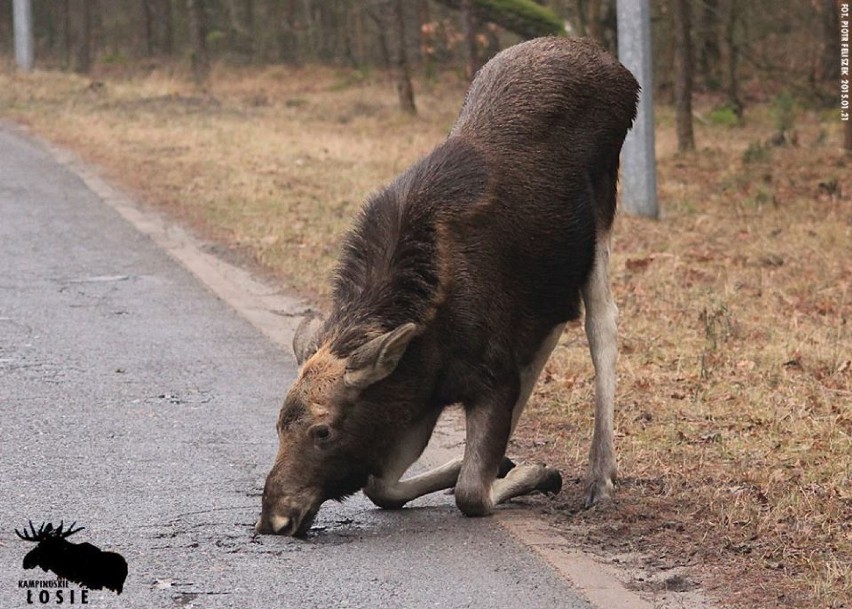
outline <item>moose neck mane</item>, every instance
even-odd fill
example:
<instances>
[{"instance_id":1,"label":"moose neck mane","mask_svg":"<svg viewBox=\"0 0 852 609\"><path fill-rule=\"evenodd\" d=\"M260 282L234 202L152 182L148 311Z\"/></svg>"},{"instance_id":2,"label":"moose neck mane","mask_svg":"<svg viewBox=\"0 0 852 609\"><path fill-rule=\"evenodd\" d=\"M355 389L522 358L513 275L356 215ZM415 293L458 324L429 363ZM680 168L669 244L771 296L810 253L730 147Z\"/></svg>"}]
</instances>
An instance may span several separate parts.
<instances>
[{"instance_id":1,"label":"moose neck mane","mask_svg":"<svg viewBox=\"0 0 852 609\"><path fill-rule=\"evenodd\" d=\"M486 160L478 148L458 137L451 137L385 188L370 198L344 242L333 284L333 310L324 328L335 330L331 338L332 351L343 357L371 338L407 322L424 323L431 318L441 298L442 276L449 273L442 256L439 234L441 228L451 226L457 217L486 194L488 175Z\"/></svg>"},{"instance_id":2,"label":"moose neck mane","mask_svg":"<svg viewBox=\"0 0 852 609\"><path fill-rule=\"evenodd\" d=\"M370 338L408 322L422 323L429 317L434 305L439 283L437 268L437 245L434 207L421 196L411 196L411 182L407 173L370 199L363 209L354 227L345 238L340 259L333 283L333 309L327 326L336 329L331 348L340 355L346 355Z\"/></svg>"}]
</instances>

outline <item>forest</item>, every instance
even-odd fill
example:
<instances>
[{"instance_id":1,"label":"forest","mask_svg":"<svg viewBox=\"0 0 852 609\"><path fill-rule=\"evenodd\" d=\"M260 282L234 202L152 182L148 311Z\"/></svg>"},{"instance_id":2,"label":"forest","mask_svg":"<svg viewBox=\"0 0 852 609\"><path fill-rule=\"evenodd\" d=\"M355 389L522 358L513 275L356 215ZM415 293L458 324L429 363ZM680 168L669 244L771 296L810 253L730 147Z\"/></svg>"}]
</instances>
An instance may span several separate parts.
<instances>
[{"instance_id":1,"label":"forest","mask_svg":"<svg viewBox=\"0 0 852 609\"><path fill-rule=\"evenodd\" d=\"M504 47L525 38L563 33L594 38L612 52L617 52L616 0L318 0L33 0L37 56L41 65L87 73L95 62L116 65L138 61L190 63L196 78L203 81L212 61L238 65L302 65L318 63L365 71L402 69L402 80L417 74L436 80L444 70L464 70L469 78L479 65ZM739 117L746 102L765 99L783 90L810 103L837 104L840 63L839 6L838 0L802 0L793 2L726 0L652 1L655 88L664 100L672 100L685 77L696 91L722 93L727 106ZM6 41L3 52L12 54L11 0L3 0L8 7L0 12L0 40Z\"/></svg>"}]
</instances>

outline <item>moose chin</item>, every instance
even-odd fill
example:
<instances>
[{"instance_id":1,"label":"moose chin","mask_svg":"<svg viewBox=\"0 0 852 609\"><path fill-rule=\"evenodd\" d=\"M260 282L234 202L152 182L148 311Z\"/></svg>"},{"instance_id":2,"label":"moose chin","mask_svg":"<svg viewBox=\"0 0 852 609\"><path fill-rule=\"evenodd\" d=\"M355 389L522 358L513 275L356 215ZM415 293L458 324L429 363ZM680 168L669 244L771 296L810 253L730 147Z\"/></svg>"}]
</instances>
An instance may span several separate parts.
<instances>
[{"instance_id":1,"label":"moose chin","mask_svg":"<svg viewBox=\"0 0 852 609\"><path fill-rule=\"evenodd\" d=\"M502 472L507 444L543 367L568 322L583 315L595 372L595 419L584 501L588 507L610 496L617 473L613 439L617 310L610 293L608 270L620 150L635 117L639 88L630 72L593 42L580 39L540 38L503 50L481 69L470 86L459 115L446 140L368 200L345 239L334 280L329 314L304 320L295 335L294 350L300 369L278 415L279 452L266 480L257 532L305 535L322 503L362 490L378 507L394 509L425 494L453 487L457 507L468 516L486 516L501 502L536 491L556 494L562 486L559 472L543 465L521 465ZM442 409L460 403L467 417L464 455L430 472L403 479L403 475L425 449Z\"/></svg>"}]
</instances>

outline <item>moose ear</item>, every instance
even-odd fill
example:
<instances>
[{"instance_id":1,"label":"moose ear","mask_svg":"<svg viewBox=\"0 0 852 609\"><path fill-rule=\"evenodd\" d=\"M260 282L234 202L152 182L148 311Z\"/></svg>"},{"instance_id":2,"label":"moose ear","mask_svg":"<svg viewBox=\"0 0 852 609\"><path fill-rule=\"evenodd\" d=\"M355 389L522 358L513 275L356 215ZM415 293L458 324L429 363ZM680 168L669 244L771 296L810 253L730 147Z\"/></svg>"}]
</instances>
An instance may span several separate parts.
<instances>
[{"instance_id":1,"label":"moose ear","mask_svg":"<svg viewBox=\"0 0 852 609\"><path fill-rule=\"evenodd\" d=\"M293 350L299 367L316 352L319 346L318 341L318 335L324 321L324 317L319 313L314 312L307 315L300 323L295 332L293 340Z\"/></svg>"},{"instance_id":2,"label":"moose ear","mask_svg":"<svg viewBox=\"0 0 852 609\"><path fill-rule=\"evenodd\" d=\"M387 377L394 371L405 352L411 340L420 333L420 329L415 323L406 323L389 332L371 340L359 348L348 358L346 370L344 377L344 384L351 388L363 389Z\"/></svg>"}]
</instances>

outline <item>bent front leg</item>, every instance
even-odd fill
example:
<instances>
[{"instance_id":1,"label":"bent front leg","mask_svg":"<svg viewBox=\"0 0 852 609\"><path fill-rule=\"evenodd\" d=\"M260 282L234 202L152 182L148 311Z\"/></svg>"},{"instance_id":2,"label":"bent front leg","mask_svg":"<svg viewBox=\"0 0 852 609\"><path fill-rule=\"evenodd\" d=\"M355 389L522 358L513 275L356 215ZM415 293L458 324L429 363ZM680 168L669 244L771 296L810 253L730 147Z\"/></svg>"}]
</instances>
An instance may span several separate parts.
<instances>
[{"instance_id":1,"label":"bent front leg","mask_svg":"<svg viewBox=\"0 0 852 609\"><path fill-rule=\"evenodd\" d=\"M371 477L363 492L376 505L385 509L398 509L404 506L407 502L427 494L452 488L456 485L461 467L462 459L457 458L437 468L404 480L392 480L386 477L378 478Z\"/></svg>"},{"instance_id":2,"label":"bent front leg","mask_svg":"<svg viewBox=\"0 0 852 609\"><path fill-rule=\"evenodd\" d=\"M493 389L491 396L483 398L473 405L466 405L466 441L464 457L455 491L456 503L460 510L467 516L483 516L491 513L496 502L491 490L503 460L511 432L513 407L519 396L518 381L511 385ZM515 468L508 473L507 479L519 468Z\"/></svg>"},{"instance_id":3,"label":"bent front leg","mask_svg":"<svg viewBox=\"0 0 852 609\"><path fill-rule=\"evenodd\" d=\"M385 463L381 477L371 476L364 490L365 495L377 506L387 509L400 509L405 503L424 495L454 487L458 478L462 460L457 458L440 467L404 480L400 479L423 452L431 436L438 417L434 415L413 426L398 442L393 453Z\"/></svg>"}]
</instances>

